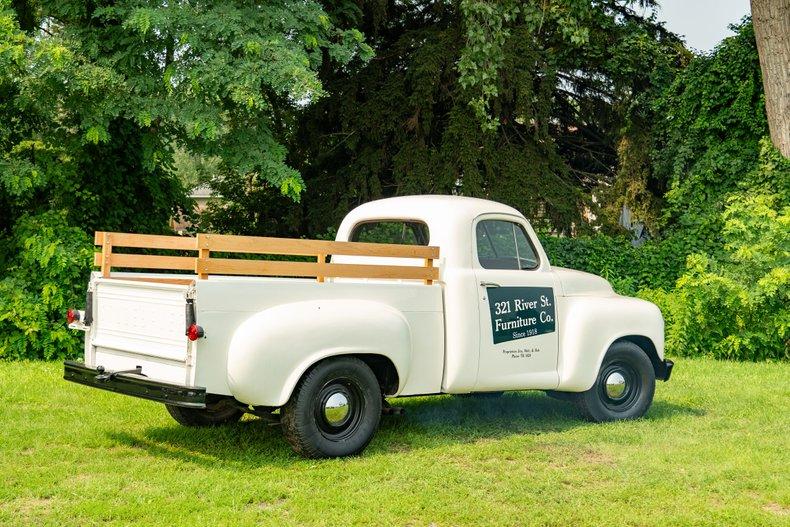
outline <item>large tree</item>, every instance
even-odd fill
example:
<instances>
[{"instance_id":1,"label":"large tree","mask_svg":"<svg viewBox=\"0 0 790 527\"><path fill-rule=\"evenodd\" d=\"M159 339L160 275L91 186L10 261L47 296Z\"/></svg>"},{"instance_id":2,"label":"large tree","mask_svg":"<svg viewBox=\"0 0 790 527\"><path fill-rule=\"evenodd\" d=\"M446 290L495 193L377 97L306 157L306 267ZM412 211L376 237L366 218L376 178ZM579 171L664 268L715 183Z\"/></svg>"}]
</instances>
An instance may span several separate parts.
<instances>
[{"instance_id":1,"label":"large tree","mask_svg":"<svg viewBox=\"0 0 790 527\"><path fill-rule=\"evenodd\" d=\"M655 103L658 118L654 130L653 158L655 175L669 182L663 214L666 230L679 232L688 242L687 251L714 251L720 244L722 225L721 215L726 205L727 195L735 191L745 177L757 165L760 140L768 134L758 54L755 42L754 27L748 20L734 27L735 35L727 38L711 54L698 56L677 76L672 84Z\"/></svg>"},{"instance_id":2,"label":"large tree","mask_svg":"<svg viewBox=\"0 0 790 527\"><path fill-rule=\"evenodd\" d=\"M171 168L174 147L203 156L218 156L222 173L241 177L297 200L304 186L300 174L286 163L283 133L293 114L324 93L317 73L326 60L341 65L365 58L370 53L359 30L337 28L317 0L275 0L253 3L236 0L198 1L121 0L79 1L0 0L0 356L52 356L77 350L77 341L63 326L59 312L76 298L90 264L90 231L96 229L153 232L166 230L170 216L186 202L183 189Z\"/></svg>"},{"instance_id":3,"label":"large tree","mask_svg":"<svg viewBox=\"0 0 790 527\"><path fill-rule=\"evenodd\" d=\"M765 105L772 142L784 156L790 158L790 0L751 0L752 17L762 73L765 96Z\"/></svg>"},{"instance_id":4,"label":"large tree","mask_svg":"<svg viewBox=\"0 0 790 527\"><path fill-rule=\"evenodd\" d=\"M631 1L554 0L543 2L495 1L379 1L359 2L357 10L329 10L337 24L362 30L377 54L369 63L350 68L324 67L319 74L328 95L301 113L289 143L289 159L302 173L308 188L301 207L290 208L287 216L268 212L288 205L282 198L253 182L226 179L216 183L232 203L229 208L215 210L209 219L214 227L252 233L319 234L336 224L350 207L370 199L408 193L457 193L499 200L518 207L537 224L566 232L585 223L582 216L591 206L590 191L619 182L618 148L646 155L641 136L649 133L651 92L669 82L682 45L653 20L636 15ZM661 187L647 175L638 183L650 193L660 193ZM641 139L623 142L623 138L638 135ZM650 161L643 157L633 163L643 165Z\"/></svg>"}]
</instances>

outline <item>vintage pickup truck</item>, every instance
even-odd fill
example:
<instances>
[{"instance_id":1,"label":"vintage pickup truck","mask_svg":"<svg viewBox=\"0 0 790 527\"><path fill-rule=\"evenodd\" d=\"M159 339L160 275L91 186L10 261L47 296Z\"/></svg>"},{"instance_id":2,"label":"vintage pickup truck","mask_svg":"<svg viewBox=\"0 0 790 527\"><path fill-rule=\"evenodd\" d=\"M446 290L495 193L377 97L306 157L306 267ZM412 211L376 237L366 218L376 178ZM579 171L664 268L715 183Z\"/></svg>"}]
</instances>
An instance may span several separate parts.
<instances>
[{"instance_id":1,"label":"vintage pickup truck","mask_svg":"<svg viewBox=\"0 0 790 527\"><path fill-rule=\"evenodd\" d=\"M515 209L492 201L451 196L410 196L373 201L350 211L338 229L336 241L251 237L204 234L188 237L96 232L96 265L102 268L89 280L86 310L68 310L70 327L86 331L84 362L65 362L65 380L164 403L175 420L186 426L207 426L237 421L245 412L280 421L285 437L298 453L314 458L357 454L367 446L389 406L384 397L535 390L575 402L588 419L600 421L638 418L647 412L653 398L656 379L668 380L674 363L664 359L664 323L659 309L648 301L616 295L607 281L594 275L551 266L527 219ZM172 250L170 255L134 254L127 248ZM181 271L155 274L115 271L111 268Z\"/></svg>"}]
</instances>

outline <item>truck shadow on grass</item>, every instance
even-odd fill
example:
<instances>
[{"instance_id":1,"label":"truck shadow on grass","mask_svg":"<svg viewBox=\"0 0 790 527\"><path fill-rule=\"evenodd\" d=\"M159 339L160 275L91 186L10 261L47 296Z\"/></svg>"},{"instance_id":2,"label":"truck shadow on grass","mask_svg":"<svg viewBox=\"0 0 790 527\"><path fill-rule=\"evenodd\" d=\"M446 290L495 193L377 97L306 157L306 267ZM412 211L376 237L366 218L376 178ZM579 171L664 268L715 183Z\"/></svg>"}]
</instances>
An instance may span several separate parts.
<instances>
[{"instance_id":1,"label":"truck shadow on grass","mask_svg":"<svg viewBox=\"0 0 790 527\"><path fill-rule=\"evenodd\" d=\"M394 455L415 450L497 439L518 434L534 435L560 432L579 427L600 426L583 420L571 403L552 399L539 392L517 392L494 398L443 396L395 399L392 403L405 409L405 415L382 416L380 428L364 455ZM157 455L211 467L240 465L249 468L266 465L289 466L301 458L290 449L278 426L256 418L247 418L239 423L220 427L199 429L182 427L174 423L170 426L151 427L138 434L114 432L109 435L116 442ZM702 416L705 411L662 401L655 401L643 421L662 421L681 416Z\"/></svg>"}]
</instances>

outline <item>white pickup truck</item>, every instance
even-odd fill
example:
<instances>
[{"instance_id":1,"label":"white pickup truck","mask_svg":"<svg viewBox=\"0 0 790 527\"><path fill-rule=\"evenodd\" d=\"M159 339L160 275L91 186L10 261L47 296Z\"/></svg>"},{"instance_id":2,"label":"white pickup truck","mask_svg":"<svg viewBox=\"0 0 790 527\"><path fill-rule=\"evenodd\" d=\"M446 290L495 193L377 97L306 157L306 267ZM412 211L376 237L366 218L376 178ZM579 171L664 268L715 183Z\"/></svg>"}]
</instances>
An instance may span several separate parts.
<instances>
[{"instance_id":1,"label":"white pickup truck","mask_svg":"<svg viewBox=\"0 0 790 527\"><path fill-rule=\"evenodd\" d=\"M170 414L182 425L205 426L237 421L245 412L280 421L285 437L299 454L312 457L346 456L363 451L389 407L384 397L534 390L574 401L587 418L598 421L639 418L652 403L656 379L668 380L674 363L664 359L664 323L659 309L649 302L616 294L606 280L590 274L551 266L528 221L516 209L486 200L447 196L411 196L372 201L351 211L341 224L335 241L205 235L189 237L96 233L96 265L101 267L90 280L85 311L69 310L69 326L86 331L84 362L65 362L65 380L165 403ZM133 254L113 250L118 247L172 250L170 255ZM166 273L114 272L112 267L182 271Z\"/></svg>"}]
</instances>

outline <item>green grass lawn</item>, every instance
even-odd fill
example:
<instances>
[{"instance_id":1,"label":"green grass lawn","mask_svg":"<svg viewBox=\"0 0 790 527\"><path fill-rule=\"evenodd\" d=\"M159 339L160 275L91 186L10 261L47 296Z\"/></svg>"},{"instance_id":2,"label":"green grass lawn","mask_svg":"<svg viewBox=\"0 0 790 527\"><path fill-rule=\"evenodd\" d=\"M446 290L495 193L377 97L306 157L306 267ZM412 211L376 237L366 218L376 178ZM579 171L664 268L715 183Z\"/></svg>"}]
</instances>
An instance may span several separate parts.
<instances>
[{"instance_id":1,"label":"green grass lawn","mask_svg":"<svg viewBox=\"0 0 790 527\"><path fill-rule=\"evenodd\" d=\"M225 428L196 430L179 427L167 414L163 406L61 381L61 365L48 363L0 363L0 525L126 525L133 522L148 525L396 525L400 526L501 525L790 525L790 364L753 364L680 359L671 382L658 384L655 403L643 421L594 425L580 420L571 406L538 393L512 393L498 400L479 400L446 396L403 399L406 416L384 417L378 434L362 457L339 460L304 460L293 454L277 429L253 417Z\"/></svg>"}]
</instances>

